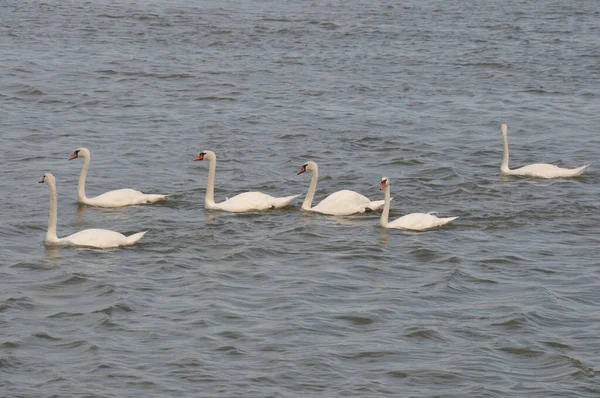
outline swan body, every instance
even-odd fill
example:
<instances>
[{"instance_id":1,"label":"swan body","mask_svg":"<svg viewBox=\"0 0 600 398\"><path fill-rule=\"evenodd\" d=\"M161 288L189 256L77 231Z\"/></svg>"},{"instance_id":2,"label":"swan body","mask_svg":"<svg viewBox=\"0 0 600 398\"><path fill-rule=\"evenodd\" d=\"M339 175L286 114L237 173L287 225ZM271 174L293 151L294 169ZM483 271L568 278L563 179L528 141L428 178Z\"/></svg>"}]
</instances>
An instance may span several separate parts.
<instances>
[{"instance_id":1,"label":"swan body","mask_svg":"<svg viewBox=\"0 0 600 398\"><path fill-rule=\"evenodd\" d=\"M390 208L390 180L386 177L382 177L381 182L380 189L384 189L385 197L385 205L380 220L380 225L384 228L402 229L416 231L424 231L439 227L448 223L458 218L459 217L451 217L441 218L429 213L414 213L403 216L390 222L388 221Z\"/></svg>"},{"instance_id":2,"label":"swan body","mask_svg":"<svg viewBox=\"0 0 600 398\"><path fill-rule=\"evenodd\" d=\"M312 171L312 177L310 186L302 206L303 210L329 215L344 216L359 213L363 213L368 210L377 211L384 205L384 201L372 201L362 194L349 190L342 190L332 193L312 208L312 203L315 193L318 180L318 166L314 161L310 161L302 166L298 174L301 174L307 171Z\"/></svg>"},{"instance_id":3,"label":"swan body","mask_svg":"<svg viewBox=\"0 0 600 398\"><path fill-rule=\"evenodd\" d=\"M509 169L508 165L509 161L509 155L507 134L508 128L506 124L501 124L501 134L503 138L504 157L501 166L501 171L503 175L527 176L541 178L561 178L576 177L582 175L585 170L589 167L589 164L573 169L562 168L551 164L533 164L514 169Z\"/></svg>"},{"instance_id":4,"label":"swan body","mask_svg":"<svg viewBox=\"0 0 600 398\"><path fill-rule=\"evenodd\" d=\"M89 229L83 230L63 238L58 238L57 233L57 198L55 177L50 173L45 173L40 183L47 183L50 189L50 207L48 229L45 240L45 244L50 245L75 246L97 248L101 249L132 245L139 241L148 231L144 231L127 236L114 231L103 229Z\"/></svg>"},{"instance_id":5,"label":"swan body","mask_svg":"<svg viewBox=\"0 0 600 398\"><path fill-rule=\"evenodd\" d=\"M288 206L298 195L282 197L274 197L257 191L242 193L219 203L215 203L214 198L214 190L216 167L216 156L214 152L205 149L193 160L200 161L205 159L209 161L209 172L207 188L205 196L205 209L218 210L237 213L282 208Z\"/></svg>"},{"instance_id":6,"label":"swan body","mask_svg":"<svg viewBox=\"0 0 600 398\"><path fill-rule=\"evenodd\" d=\"M78 184L78 202L81 203L94 206L111 208L132 205L147 204L165 200L167 195L157 194L145 194L139 191L132 189L122 189L110 191L95 197L89 198L86 196L85 189L86 179L91 159L90 151L86 148L78 148L71 156L69 160L83 157L84 161Z\"/></svg>"}]
</instances>

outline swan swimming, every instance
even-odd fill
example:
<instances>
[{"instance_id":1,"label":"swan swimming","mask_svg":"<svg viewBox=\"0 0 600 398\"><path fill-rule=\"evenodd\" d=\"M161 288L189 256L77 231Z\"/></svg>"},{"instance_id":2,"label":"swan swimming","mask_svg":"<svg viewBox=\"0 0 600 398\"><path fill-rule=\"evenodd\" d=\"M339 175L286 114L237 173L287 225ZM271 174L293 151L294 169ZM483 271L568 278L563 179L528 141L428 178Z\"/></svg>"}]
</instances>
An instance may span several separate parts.
<instances>
[{"instance_id":1,"label":"swan swimming","mask_svg":"<svg viewBox=\"0 0 600 398\"><path fill-rule=\"evenodd\" d=\"M416 231L423 231L442 226L458 218L459 217L454 217L440 218L432 214L426 213L414 213L403 216L395 220L388 222L390 207L390 182L389 177L381 177L380 190L384 190L385 200L385 205L380 220L380 225L384 228L402 229Z\"/></svg>"},{"instance_id":2,"label":"swan swimming","mask_svg":"<svg viewBox=\"0 0 600 398\"><path fill-rule=\"evenodd\" d=\"M205 159L209 161L209 173L207 187L205 195L205 209L218 210L229 212L244 212L257 211L271 209L278 209L288 206L298 195L282 197L274 197L257 191L242 193L219 203L215 203L214 198L214 191L216 167L216 156L214 152L209 150L204 150L193 160L197 161L201 161Z\"/></svg>"},{"instance_id":3,"label":"swan swimming","mask_svg":"<svg viewBox=\"0 0 600 398\"><path fill-rule=\"evenodd\" d=\"M329 215L335 215L339 216L350 215L358 213L363 213L367 210L379 210L384 205L384 201L373 201L357 192L349 190L342 190L332 193L315 206L311 208L314 197L318 180L318 165L314 161L310 161L303 165L297 174L301 174L307 171L312 171L312 176L310 186L301 208L304 210Z\"/></svg>"},{"instance_id":4,"label":"swan swimming","mask_svg":"<svg viewBox=\"0 0 600 398\"><path fill-rule=\"evenodd\" d=\"M68 160L83 158L84 162L79 179L78 186L78 202L81 203L94 206L112 208L133 205L153 203L164 200L167 195L155 194L145 194L139 191L131 189L122 189L110 191L95 197L89 198L86 196L85 189L86 179L91 159L90 151L86 148L77 148Z\"/></svg>"},{"instance_id":5,"label":"swan swimming","mask_svg":"<svg viewBox=\"0 0 600 398\"><path fill-rule=\"evenodd\" d=\"M589 164L573 169L562 168L551 164L534 164L528 165L515 169L509 169L509 155L507 134L508 130L507 124L501 124L501 133L503 140L504 155L502 164L501 165L501 171L503 175L527 176L541 178L561 178L576 177L582 175L585 170L589 167Z\"/></svg>"},{"instance_id":6,"label":"swan swimming","mask_svg":"<svg viewBox=\"0 0 600 398\"><path fill-rule=\"evenodd\" d=\"M127 236L114 231L103 229L89 229L83 230L62 238L57 238L57 198L56 183L54 175L50 173L45 173L42 179L39 183L45 183L49 186L50 192L50 206L48 228L45 240L45 244L50 245L75 246L97 248L101 249L112 248L123 246L132 245L139 241L148 231L144 231Z\"/></svg>"}]
</instances>

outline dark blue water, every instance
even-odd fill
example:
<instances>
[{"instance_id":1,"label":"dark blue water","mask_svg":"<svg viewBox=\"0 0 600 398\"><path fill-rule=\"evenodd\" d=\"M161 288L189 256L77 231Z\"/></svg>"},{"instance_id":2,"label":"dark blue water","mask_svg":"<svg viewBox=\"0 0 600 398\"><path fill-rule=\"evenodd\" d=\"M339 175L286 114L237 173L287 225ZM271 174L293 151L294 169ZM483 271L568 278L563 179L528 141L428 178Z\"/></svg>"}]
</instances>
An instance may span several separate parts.
<instances>
[{"instance_id":1,"label":"dark blue water","mask_svg":"<svg viewBox=\"0 0 600 398\"><path fill-rule=\"evenodd\" d=\"M70 2L0 2L0 193L0 397L173 397L177 396L288 397L341 396L372 397L599 397L600 317L599 195L600 9L596 1L559 2L389 1L272 2L118 1ZM216 199L255 189L277 196L307 193L309 176L295 174L308 159L318 162L321 176L315 200L342 188L382 200L378 185L383 174L392 180L392 217L427 211L460 218L442 229L420 234L379 228L378 213L339 218L300 212L301 197L285 210L250 214L229 214L203 210L208 164L192 160L203 148L217 152ZM48 188L37 182L46 171L55 174L58 187L58 236L64 236L85 228L106 228L128 233L151 229L139 245L115 251L44 247L48 213ZM119 187L172 195L165 204L111 210L76 205L76 185L82 162L66 160L77 147L88 147L93 154L87 187L89 197ZM512 167L541 161L569 167L593 163L581 179L539 180L500 177L502 146L499 124L508 123Z\"/></svg>"}]
</instances>

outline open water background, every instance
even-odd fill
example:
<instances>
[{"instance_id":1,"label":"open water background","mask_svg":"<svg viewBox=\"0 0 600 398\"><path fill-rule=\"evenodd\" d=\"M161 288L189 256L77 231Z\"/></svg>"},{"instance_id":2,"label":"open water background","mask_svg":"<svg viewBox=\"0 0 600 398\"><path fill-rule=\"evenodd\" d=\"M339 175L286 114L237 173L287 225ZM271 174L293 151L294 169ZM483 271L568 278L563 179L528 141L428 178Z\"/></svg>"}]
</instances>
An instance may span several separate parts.
<instances>
[{"instance_id":1,"label":"open water background","mask_svg":"<svg viewBox=\"0 0 600 398\"><path fill-rule=\"evenodd\" d=\"M472 1L411 0L403 1L25 1L0 1L0 394L4 397L298 397L331 396L382 397L600 397L600 229L599 178L600 6L596 0ZM253 189L280 196L306 193L310 176L295 173L308 160L319 162L321 174L316 200L345 187L379 200L379 178L386 174L392 182L392 217L424 210L461 218L445 228L423 234L381 230L376 213L340 218L301 213L299 199L286 210L242 215L204 211L203 201L209 165L192 160L204 148L217 152L217 199ZM108 228L127 233L151 229L139 246L107 251L43 247L48 208L48 188L37 182L47 170L58 177L59 237L84 228ZM91 148L92 160L87 189L90 196L123 187L172 195L166 204L107 210L77 206L76 184L82 162L66 160L80 146ZM508 123L512 167L541 161L572 167L593 163L581 179L547 181L500 177L501 123Z\"/></svg>"}]
</instances>

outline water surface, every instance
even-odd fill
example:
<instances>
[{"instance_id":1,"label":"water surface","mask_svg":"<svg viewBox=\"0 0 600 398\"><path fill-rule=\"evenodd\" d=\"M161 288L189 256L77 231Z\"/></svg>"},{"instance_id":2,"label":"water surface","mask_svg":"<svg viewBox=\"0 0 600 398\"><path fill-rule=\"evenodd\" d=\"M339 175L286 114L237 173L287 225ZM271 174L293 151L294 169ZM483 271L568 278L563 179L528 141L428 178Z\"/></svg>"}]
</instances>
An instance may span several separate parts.
<instances>
[{"instance_id":1,"label":"water surface","mask_svg":"<svg viewBox=\"0 0 600 398\"><path fill-rule=\"evenodd\" d=\"M600 296L598 139L600 72L599 9L596 1L467 2L423 1L233 2L131 1L49 2L3 2L0 17L0 136L2 140L0 223L0 395L14 397L47 396L155 397L180 396L311 397L315 396L506 397L596 397L600 392L596 371L600 366ZM423 234L381 230L376 213L340 218L301 213L301 198L285 210L241 215L205 211L203 201L209 165L192 160L204 148L218 153L216 199L255 189L277 196L306 193L310 177L295 174L308 159L318 162L321 175L316 200L338 189L352 189L378 200L384 196L377 188L382 174L392 182L392 216L429 211L460 218L445 228ZM46 171L57 175L60 237L85 228L109 228L125 233L151 229L139 246L105 251L43 247L48 208L48 188L37 182ZM114 209L77 207L76 185L82 161L66 161L75 148L85 146L92 151L88 196L123 187L172 195L165 204ZM571 167L593 163L582 179L536 180L500 177L501 123L508 123L512 167L540 161Z\"/></svg>"}]
</instances>

